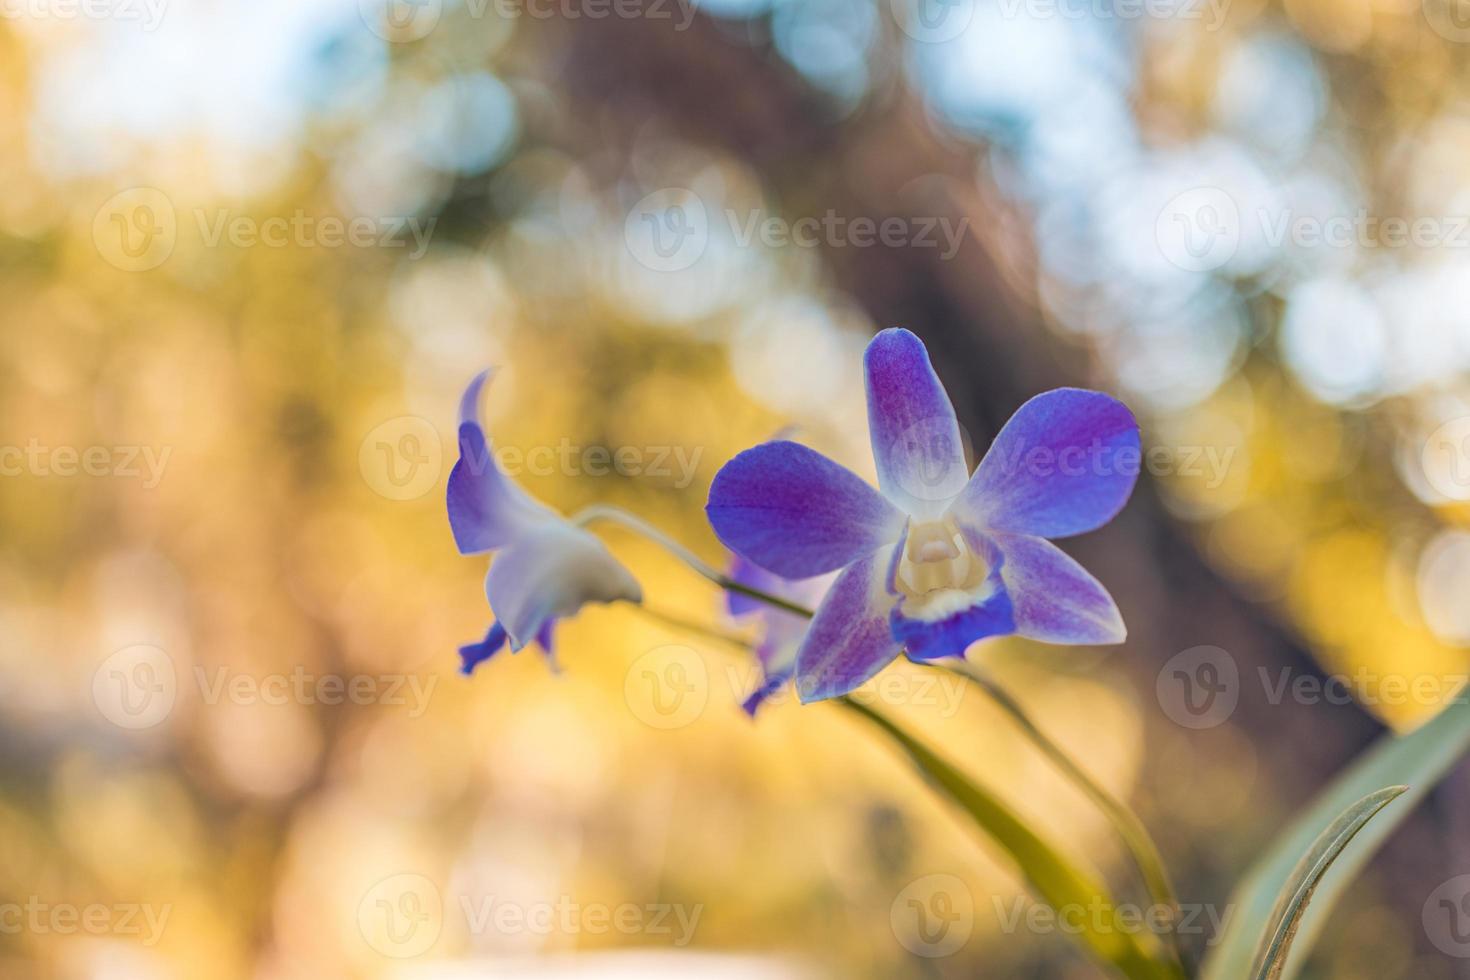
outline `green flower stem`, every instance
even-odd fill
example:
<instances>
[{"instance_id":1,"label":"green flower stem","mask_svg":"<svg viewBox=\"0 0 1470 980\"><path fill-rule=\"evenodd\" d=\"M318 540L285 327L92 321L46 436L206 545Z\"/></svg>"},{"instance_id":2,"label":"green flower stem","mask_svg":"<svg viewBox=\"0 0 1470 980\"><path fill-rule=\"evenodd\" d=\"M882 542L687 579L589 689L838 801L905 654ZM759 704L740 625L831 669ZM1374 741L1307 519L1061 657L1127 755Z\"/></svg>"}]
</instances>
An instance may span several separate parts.
<instances>
[{"instance_id":1,"label":"green flower stem","mask_svg":"<svg viewBox=\"0 0 1470 980\"><path fill-rule=\"evenodd\" d=\"M1015 858L1039 895L1058 909L1078 905L1086 907L1103 892L1025 826L1015 813L888 719L845 696L839 702L869 720L897 742L924 775L967 811L979 826ZM1137 816L1098 785L1032 721L1019 704L992 679L966 670L955 670L985 691L1015 720L1023 732L1109 817L1137 862L1153 901L1177 912L1177 902L1160 854ZM735 581L641 518L613 506L594 505L576 514L571 522L581 527L601 521L629 529L660 545L703 577L724 589L810 619L814 611L781 597ZM1186 975L1176 935L1170 928L1169 957L1162 960L1150 955L1131 934L1114 923L1113 929L1087 931L1083 938L1092 951L1134 980L1182 980ZM749 645L733 636L645 607L645 612L673 626L741 646Z\"/></svg>"},{"instance_id":2,"label":"green flower stem","mask_svg":"<svg viewBox=\"0 0 1470 980\"><path fill-rule=\"evenodd\" d=\"M641 535L664 548L699 574L723 589L741 594L800 616L810 618L814 615L813 611L801 605L736 581L705 562L687 548L658 529L632 514L610 505L593 505L573 516L570 521L576 526L585 526L598 521L616 524Z\"/></svg>"},{"instance_id":3,"label":"green flower stem","mask_svg":"<svg viewBox=\"0 0 1470 980\"><path fill-rule=\"evenodd\" d=\"M1169 909L1171 917L1177 922L1178 906L1176 894L1159 850L1139 817L1128 807L1099 784L1034 722L1015 698L992 677L962 661L963 666L945 666L948 670L963 677L980 688L1009 716L1044 755L1075 784L1108 818L1132 855L1152 901ZM1169 945L1180 967L1184 968L1184 954L1171 921Z\"/></svg>"},{"instance_id":4,"label":"green flower stem","mask_svg":"<svg viewBox=\"0 0 1470 980\"><path fill-rule=\"evenodd\" d=\"M738 634L709 626L691 619L643 604L638 604L633 607L646 616L673 629L687 632L735 647L747 653L753 652L753 646L748 639Z\"/></svg>"}]
</instances>

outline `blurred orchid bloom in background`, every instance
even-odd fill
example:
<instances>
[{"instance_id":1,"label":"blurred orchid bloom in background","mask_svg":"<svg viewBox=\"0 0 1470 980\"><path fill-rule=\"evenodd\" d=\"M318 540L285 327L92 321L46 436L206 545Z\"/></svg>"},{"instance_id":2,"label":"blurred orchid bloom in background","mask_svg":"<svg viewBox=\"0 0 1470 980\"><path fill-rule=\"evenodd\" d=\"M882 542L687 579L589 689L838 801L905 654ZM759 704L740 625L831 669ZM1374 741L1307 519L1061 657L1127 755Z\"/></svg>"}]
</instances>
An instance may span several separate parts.
<instances>
[{"instance_id":1,"label":"blurred orchid bloom in background","mask_svg":"<svg viewBox=\"0 0 1470 980\"><path fill-rule=\"evenodd\" d=\"M1109 521L1128 501L1141 463L1138 425L1126 406L1105 394L1077 389L1056 389L1029 400L1004 426L972 476L968 473L956 415L919 338L905 329L887 329L870 341L865 357L869 426L881 493L851 471L808 447L779 439L739 453L719 471L712 485L706 512L718 537L737 554L781 578L802 579L841 570L797 649L796 690L804 703L847 694L904 652L916 662L964 654L969 645L986 637L1013 634L1056 644L1113 644L1126 638L1122 617L1104 586L1048 540L1091 531Z\"/></svg>"},{"instance_id":2,"label":"blurred orchid bloom in background","mask_svg":"<svg viewBox=\"0 0 1470 980\"><path fill-rule=\"evenodd\" d=\"M738 592L728 592L727 610L734 619L759 621L762 632L755 651L762 672L762 683L741 705L752 718L764 702L783 688L795 676L798 647L812 620ZM802 605L815 606L825 594L836 576L830 574L800 581L793 581L782 578L737 555L730 566L730 578L749 587Z\"/></svg>"},{"instance_id":3,"label":"blurred orchid bloom in background","mask_svg":"<svg viewBox=\"0 0 1470 980\"><path fill-rule=\"evenodd\" d=\"M461 647L462 672L468 674L507 643L515 653L535 639L552 659L552 631L556 620L572 616L588 602L642 601L641 588L628 569L615 559L598 538L532 498L498 469L477 415L481 393L491 373L488 369L473 379L460 399L458 439L461 456L450 473L447 490L448 519L460 554L496 553L484 585L495 621L483 641Z\"/></svg>"}]
</instances>

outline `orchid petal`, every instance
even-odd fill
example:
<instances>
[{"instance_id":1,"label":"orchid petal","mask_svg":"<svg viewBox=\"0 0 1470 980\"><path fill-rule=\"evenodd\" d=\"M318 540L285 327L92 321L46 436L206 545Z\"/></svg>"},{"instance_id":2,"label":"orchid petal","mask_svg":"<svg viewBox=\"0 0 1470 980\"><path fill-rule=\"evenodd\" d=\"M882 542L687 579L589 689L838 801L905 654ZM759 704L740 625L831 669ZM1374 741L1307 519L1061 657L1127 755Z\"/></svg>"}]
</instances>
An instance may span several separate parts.
<instances>
[{"instance_id":1,"label":"orchid petal","mask_svg":"<svg viewBox=\"0 0 1470 980\"><path fill-rule=\"evenodd\" d=\"M505 546L520 532L555 516L549 509L534 500L499 471L482 427L477 420L477 408L481 392L491 373L487 370L475 376L461 398L459 433L460 456L449 476L446 497L449 520L456 544L461 554L481 553Z\"/></svg>"},{"instance_id":2,"label":"orchid petal","mask_svg":"<svg viewBox=\"0 0 1470 980\"><path fill-rule=\"evenodd\" d=\"M491 626L484 639L479 642L462 646L458 650L462 663L460 672L469 677L479 664L489 659L505 645L507 636L503 627L497 622Z\"/></svg>"},{"instance_id":3,"label":"orchid petal","mask_svg":"<svg viewBox=\"0 0 1470 980\"><path fill-rule=\"evenodd\" d=\"M1045 539L1023 535L995 534L993 540L1005 556L1002 575L1013 606L1017 634L1048 643L1101 645L1122 643L1126 637L1126 628L1115 603L1103 585L1062 550Z\"/></svg>"},{"instance_id":4,"label":"orchid petal","mask_svg":"<svg viewBox=\"0 0 1470 980\"><path fill-rule=\"evenodd\" d=\"M794 614L773 610L767 621L766 632L756 651L762 670L762 683L742 704L743 709L753 718L760 705L783 688L796 674L797 651L809 621Z\"/></svg>"},{"instance_id":5,"label":"orchid petal","mask_svg":"<svg viewBox=\"0 0 1470 980\"><path fill-rule=\"evenodd\" d=\"M866 348L865 367L870 435L881 491L896 506L920 520L936 518L965 487L968 475L960 432L952 404L934 371L924 344L909 330L893 328L879 332Z\"/></svg>"},{"instance_id":6,"label":"orchid petal","mask_svg":"<svg viewBox=\"0 0 1470 980\"><path fill-rule=\"evenodd\" d=\"M900 549L890 546L864 556L845 567L818 608L797 653L797 690L801 701L807 703L846 694L876 674L899 654L900 647L891 635L888 619L895 600L887 588L893 562Z\"/></svg>"},{"instance_id":7,"label":"orchid petal","mask_svg":"<svg viewBox=\"0 0 1470 980\"><path fill-rule=\"evenodd\" d=\"M1138 475L1141 459L1139 429L1131 412L1120 402L1100 392L1066 388L1043 393L1024 403L1000 431L952 511L957 517L992 530L1053 538L1088 532L1110 521L1128 500Z\"/></svg>"},{"instance_id":8,"label":"orchid petal","mask_svg":"<svg viewBox=\"0 0 1470 980\"><path fill-rule=\"evenodd\" d=\"M556 619L547 619L537 632L536 641L541 648L552 673L560 673L561 667L556 657L554 645L554 628L556 623Z\"/></svg>"},{"instance_id":9,"label":"orchid petal","mask_svg":"<svg viewBox=\"0 0 1470 980\"><path fill-rule=\"evenodd\" d=\"M486 595L498 622L504 626L513 652L521 649L546 627L550 619L570 616L587 602L641 601L641 589L628 571L607 550L600 540L585 530L560 520L540 525L519 537L495 557L486 580Z\"/></svg>"},{"instance_id":10,"label":"orchid petal","mask_svg":"<svg viewBox=\"0 0 1470 980\"><path fill-rule=\"evenodd\" d=\"M795 674L797 649L811 622L810 618L774 606L740 592L730 591L727 595L727 608L733 618L758 620L763 630L755 650L762 674L762 682L743 703L744 710L753 717L760 706L785 686ZM737 555L731 562L728 575L733 581L804 606L815 606L826 593L836 576L832 574L796 581L782 578Z\"/></svg>"},{"instance_id":11,"label":"orchid petal","mask_svg":"<svg viewBox=\"0 0 1470 980\"><path fill-rule=\"evenodd\" d=\"M462 661L460 673L470 676L479 664L489 659L501 650L507 642L507 633L500 623L496 622L489 629L484 639L476 643L461 646L458 651ZM559 672L559 667L555 659L553 644L554 619L548 619L538 631L536 635L536 641L543 651L547 660L554 672Z\"/></svg>"},{"instance_id":12,"label":"orchid petal","mask_svg":"<svg viewBox=\"0 0 1470 980\"><path fill-rule=\"evenodd\" d=\"M783 577L797 580L838 569L895 539L904 523L903 515L858 476L814 450L787 440L765 443L736 455L718 472L711 487L706 513L719 539L738 554Z\"/></svg>"},{"instance_id":13,"label":"orchid petal","mask_svg":"<svg viewBox=\"0 0 1470 980\"><path fill-rule=\"evenodd\" d=\"M793 675L794 671L778 674L767 674L764 678L761 685L743 701L741 707L750 717L754 718L760 708L768 699L776 694L790 681Z\"/></svg>"},{"instance_id":14,"label":"orchid petal","mask_svg":"<svg viewBox=\"0 0 1470 980\"><path fill-rule=\"evenodd\" d=\"M746 558L736 554L729 567L729 576L732 581L765 593L781 595L789 585L789 580L770 572ZM727 591L726 596L726 606L729 616L736 618L772 611L774 607L758 599L737 591Z\"/></svg>"}]
</instances>

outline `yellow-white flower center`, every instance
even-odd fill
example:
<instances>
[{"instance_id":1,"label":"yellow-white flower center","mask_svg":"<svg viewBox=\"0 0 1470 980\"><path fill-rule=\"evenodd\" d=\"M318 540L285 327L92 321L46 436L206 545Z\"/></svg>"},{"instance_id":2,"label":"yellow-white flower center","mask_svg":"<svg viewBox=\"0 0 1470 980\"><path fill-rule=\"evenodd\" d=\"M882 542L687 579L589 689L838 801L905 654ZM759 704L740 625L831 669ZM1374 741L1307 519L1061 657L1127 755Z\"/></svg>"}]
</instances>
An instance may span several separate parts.
<instances>
[{"instance_id":1,"label":"yellow-white flower center","mask_svg":"<svg viewBox=\"0 0 1470 980\"><path fill-rule=\"evenodd\" d=\"M904 601L906 613L910 615L943 615L971 604L975 590L985 582L989 572L988 562L970 547L969 543L950 520L911 525L904 553L896 571L896 585Z\"/></svg>"}]
</instances>

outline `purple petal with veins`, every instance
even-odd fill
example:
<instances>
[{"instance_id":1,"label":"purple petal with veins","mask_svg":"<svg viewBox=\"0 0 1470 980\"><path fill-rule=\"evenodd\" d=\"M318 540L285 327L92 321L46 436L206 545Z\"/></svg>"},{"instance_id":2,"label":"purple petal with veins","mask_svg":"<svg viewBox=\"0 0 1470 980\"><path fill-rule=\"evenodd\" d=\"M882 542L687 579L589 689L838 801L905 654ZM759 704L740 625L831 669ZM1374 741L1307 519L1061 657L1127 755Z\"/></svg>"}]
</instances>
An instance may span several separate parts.
<instances>
[{"instance_id":1,"label":"purple petal with veins","mask_svg":"<svg viewBox=\"0 0 1470 980\"><path fill-rule=\"evenodd\" d=\"M797 692L803 703L844 695L875 675L898 655L900 647L891 635L888 618L895 601L886 585L895 548L889 545L850 564L840 574L817 611L797 654Z\"/></svg>"},{"instance_id":2,"label":"purple petal with veins","mask_svg":"<svg viewBox=\"0 0 1470 980\"><path fill-rule=\"evenodd\" d=\"M1127 501L1138 476L1141 460L1139 429L1131 412L1121 403L1104 394L1080 389L1058 389L1037 396L1024 404L1004 426L950 512L958 518L987 529L1049 538L1062 537L1093 530L1112 519Z\"/></svg>"},{"instance_id":3,"label":"purple petal with veins","mask_svg":"<svg viewBox=\"0 0 1470 980\"><path fill-rule=\"evenodd\" d=\"M789 579L803 579L835 570L896 539L905 516L862 479L816 451L792 442L768 442L738 454L719 471L712 485L706 510L716 534L727 547L767 570Z\"/></svg>"},{"instance_id":4,"label":"purple petal with veins","mask_svg":"<svg viewBox=\"0 0 1470 980\"><path fill-rule=\"evenodd\" d=\"M1052 644L1118 644L1126 640L1126 628L1115 604L1105 587L1068 555L1047 540L1021 535L994 534L994 540L1006 557L1002 575L1014 606L1017 634Z\"/></svg>"},{"instance_id":5,"label":"purple petal with veins","mask_svg":"<svg viewBox=\"0 0 1470 980\"><path fill-rule=\"evenodd\" d=\"M968 476L961 435L952 404L934 371L923 343L909 330L894 328L881 331L869 344L864 357L870 437L881 490L892 503L906 513L922 520L938 517L953 498L965 487Z\"/></svg>"}]
</instances>

